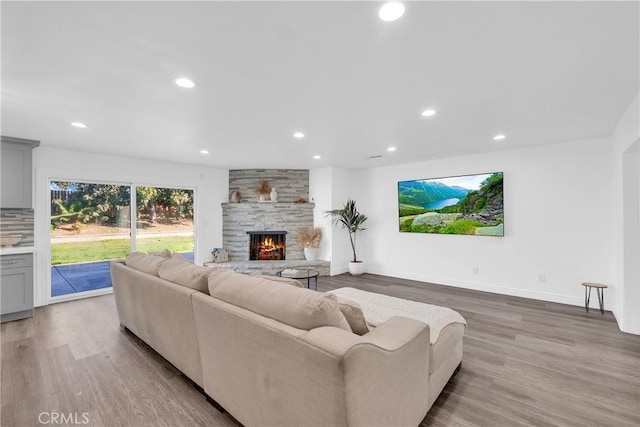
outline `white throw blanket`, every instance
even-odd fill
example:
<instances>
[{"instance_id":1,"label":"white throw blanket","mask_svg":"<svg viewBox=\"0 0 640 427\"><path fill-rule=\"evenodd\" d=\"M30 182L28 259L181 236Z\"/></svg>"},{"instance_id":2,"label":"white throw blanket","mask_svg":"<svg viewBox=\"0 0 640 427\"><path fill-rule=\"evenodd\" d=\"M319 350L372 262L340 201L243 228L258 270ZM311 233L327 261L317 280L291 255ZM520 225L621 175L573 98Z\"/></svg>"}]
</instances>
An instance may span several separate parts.
<instances>
[{"instance_id":1,"label":"white throw blanket","mask_svg":"<svg viewBox=\"0 0 640 427\"><path fill-rule=\"evenodd\" d=\"M376 327L395 316L401 316L421 321L430 326L430 343L432 344L436 342L442 329L452 323L460 323L466 325L465 319L457 312L449 308L364 291L348 287L326 292L337 296L339 301L354 301L359 304L368 325Z\"/></svg>"}]
</instances>

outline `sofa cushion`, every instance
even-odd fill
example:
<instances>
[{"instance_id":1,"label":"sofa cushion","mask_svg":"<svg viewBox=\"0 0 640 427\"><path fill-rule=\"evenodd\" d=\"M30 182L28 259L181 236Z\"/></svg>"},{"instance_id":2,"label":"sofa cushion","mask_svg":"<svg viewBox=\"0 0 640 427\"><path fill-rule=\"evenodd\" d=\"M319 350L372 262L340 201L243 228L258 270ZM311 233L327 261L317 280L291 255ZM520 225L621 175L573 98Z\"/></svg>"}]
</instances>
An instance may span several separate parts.
<instances>
[{"instance_id":1,"label":"sofa cushion","mask_svg":"<svg viewBox=\"0 0 640 427\"><path fill-rule=\"evenodd\" d=\"M241 274L229 269L223 268L211 268L212 272L209 276L209 292L220 283L227 280L233 280L237 283L245 283L244 278L249 277L257 278L273 282L278 282L285 283L289 285L301 288L305 288L303 284L297 280L293 279L267 275L253 275L249 276L245 274Z\"/></svg>"},{"instance_id":2,"label":"sofa cushion","mask_svg":"<svg viewBox=\"0 0 640 427\"><path fill-rule=\"evenodd\" d=\"M227 271L213 273L209 279L209 289L211 296L226 302L278 321L299 329L308 330L325 326L333 326L351 332L349 325L340 311L336 296L317 292L304 288L300 288L276 281Z\"/></svg>"},{"instance_id":3,"label":"sofa cushion","mask_svg":"<svg viewBox=\"0 0 640 427\"><path fill-rule=\"evenodd\" d=\"M208 278L208 286L209 294L212 295L213 290L221 283L228 280L233 280L235 277L237 280L238 273L236 273L232 270L224 268L212 268Z\"/></svg>"},{"instance_id":4,"label":"sofa cushion","mask_svg":"<svg viewBox=\"0 0 640 427\"><path fill-rule=\"evenodd\" d=\"M173 252L170 256L171 258L180 260L188 262L192 262L190 260L186 258L183 254L175 252Z\"/></svg>"},{"instance_id":5,"label":"sofa cushion","mask_svg":"<svg viewBox=\"0 0 640 427\"><path fill-rule=\"evenodd\" d=\"M360 306L357 302L353 301L341 301L339 298L339 306L340 310L344 316L348 323L350 327L352 332L358 335L363 335L369 332L369 329L365 320L364 315Z\"/></svg>"},{"instance_id":6,"label":"sofa cushion","mask_svg":"<svg viewBox=\"0 0 640 427\"><path fill-rule=\"evenodd\" d=\"M159 276L158 272L158 268L159 264L167 259L166 257L154 255L149 255L145 253L141 252L134 252L126 255L125 260L125 264L130 267L135 269L155 276Z\"/></svg>"},{"instance_id":7,"label":"sofa cushion","mask_svg":"<svg viewBox=\"0 0 640 427\"><path fill-rule=\"evenodd\" d=\"M269 280L285 283L296 287L303 288L304 286L301 282L295 279L283 277L266 275L253 275L253 277L257 277Z\"/></svg>"},{"instance_id":8,"label":"sofa cushion","mask_svg":"<svg viewBox=\"0 0 640 427\"><path fill-rule=\"evenodd\" d=\"M182 260L189 262L193 262L187 258L182 254L177 252L172 252L172 251L168 249L163 249L165 250L153 252L149 252L149 255L153 255L160 256L164 258L174 258Z\"/></svg>"},{"instance_id":9,"label":"sofa cushion","mask_svg":"<svg viewBox=\"0 0 640 427\"><path fill-rule=\"evenodd\" d=\"M172 252L168 249L165 249L161 251L149 252L149 255L153 255L160 256L166 258L168 258L172 256Z\"/></svg>"},{"instance_id":10,"label":"sofa cushion","mask_svg":"<svg viewBox=\"0 0 640 427\"><path fill-rule=\"evenodd\" d=\"M212 270L207 267L198 266L187 260L183 260L176 258L166 258L163 262L158 265L158 273L159 277L177 284L197 290L208 294L208 276Z\"/></svg>"}]
</instances>

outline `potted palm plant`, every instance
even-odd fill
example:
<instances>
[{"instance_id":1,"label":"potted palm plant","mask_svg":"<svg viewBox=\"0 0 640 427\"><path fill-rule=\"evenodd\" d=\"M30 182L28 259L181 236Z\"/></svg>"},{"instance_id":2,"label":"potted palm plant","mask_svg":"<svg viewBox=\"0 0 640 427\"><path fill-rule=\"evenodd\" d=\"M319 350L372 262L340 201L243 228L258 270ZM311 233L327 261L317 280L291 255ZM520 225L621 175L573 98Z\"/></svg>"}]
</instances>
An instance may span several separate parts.
<instances>
[{"instance_id":1,"label":"potted palm plant","mask_svg":"<svg viewBox=\"0 0 640 427\"><path fill-rule=\"evenodd\" d=\"M364 271L364 262L357 260L356 247L356 238L359 231L365 230L366 229L362 226L368 218L367 216L359 212L356 207L356 203L354 200L348 199L343 208L335 210L327 211L326 215L330 217L333 224L338 225L347 230L349 236L353 254L353 260L349 262L349 272L353 275L361 275Z\"/></svg>"}]
</instances>

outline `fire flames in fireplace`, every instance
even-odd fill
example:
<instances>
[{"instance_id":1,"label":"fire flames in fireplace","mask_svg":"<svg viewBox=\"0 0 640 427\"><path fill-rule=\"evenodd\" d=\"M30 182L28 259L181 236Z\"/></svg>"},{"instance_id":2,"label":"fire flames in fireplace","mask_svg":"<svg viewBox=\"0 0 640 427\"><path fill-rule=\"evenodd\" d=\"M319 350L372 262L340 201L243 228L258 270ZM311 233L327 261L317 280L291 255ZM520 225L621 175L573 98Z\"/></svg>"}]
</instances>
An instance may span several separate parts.
<instances>
[{"instance_id":1,"label":"fire flames in fireplace","mask_svg":"<svg viewBox=\"0 0 640 427\"><path fill-rule=\"evenodd\" d=\"M250 260L285 260L286 252L286 232L271 232L248 232L250 235Z\"/></svg>"}]
</instances>

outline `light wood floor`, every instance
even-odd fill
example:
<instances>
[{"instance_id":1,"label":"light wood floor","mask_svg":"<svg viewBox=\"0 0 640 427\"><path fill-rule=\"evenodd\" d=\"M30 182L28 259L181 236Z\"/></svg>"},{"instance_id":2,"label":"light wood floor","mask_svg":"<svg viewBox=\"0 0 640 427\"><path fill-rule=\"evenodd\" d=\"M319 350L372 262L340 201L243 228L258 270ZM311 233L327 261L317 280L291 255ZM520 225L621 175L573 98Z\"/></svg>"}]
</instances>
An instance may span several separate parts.
<instances>
[{"instance_id":1,"label":"light wood floor","mask_svg":"<svg viewBox=\"0 0 640 427\"><path fill-rule=\"evenodd\" d=\"M319 291L347 286L450 307L461 313L468 321L462 369L445 389L423 422L422 426L507 426L530 425L587 426L640 426L640 337L621 333L611 313L600 314L596 309L586 313L583 308L556 304L372 275L320 277ZM120 329L112 295L108 295L38 308L34 318L1 324L1 426L29 426L51 421L51 412L73 416L78 425L87 418L88 425L169 426L236 426L230 416L220 413L172 366L128 331Z\"/></svg>"}]
</instances>

